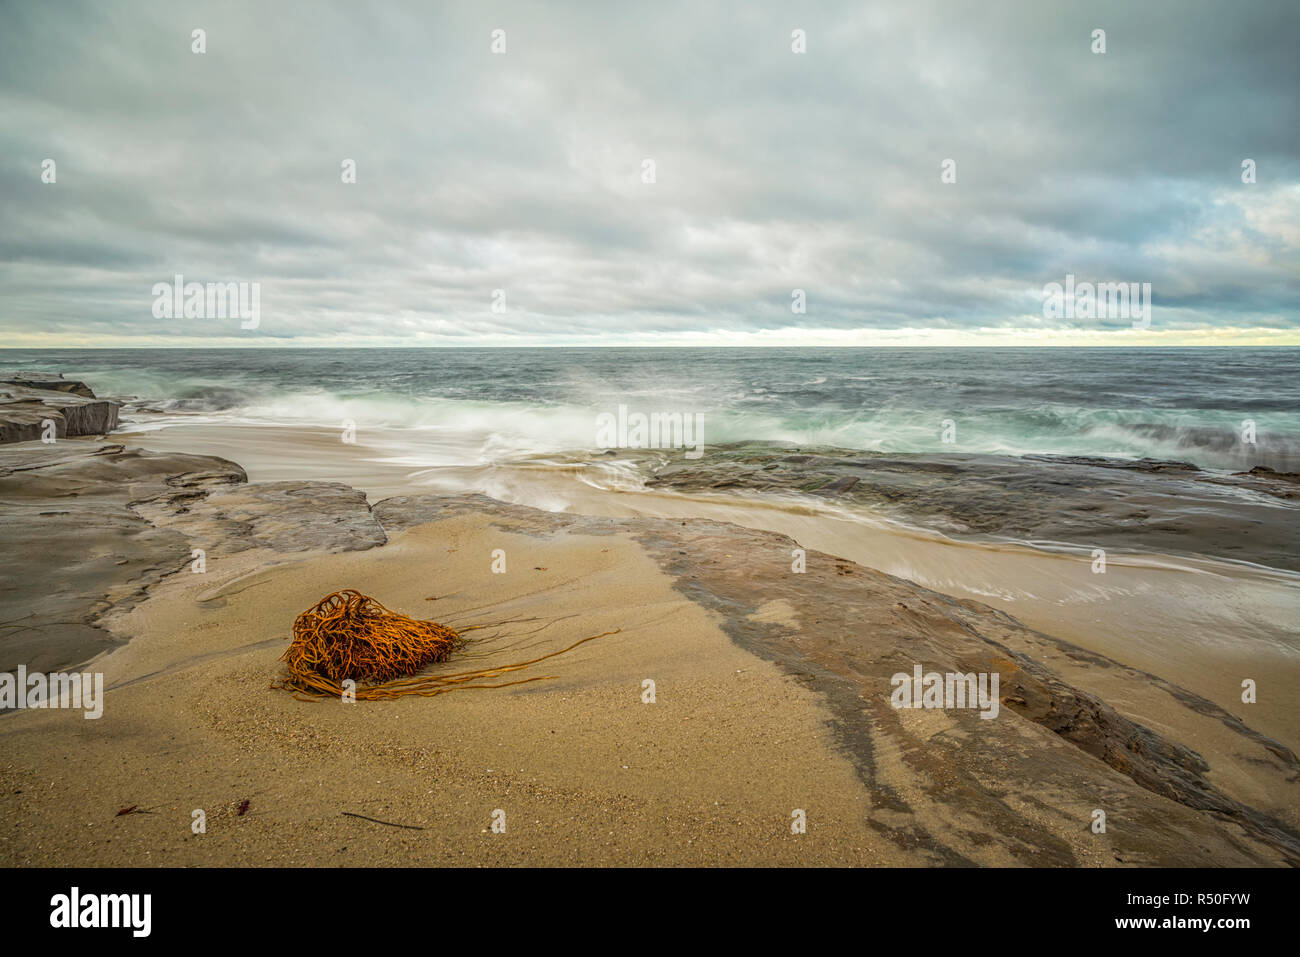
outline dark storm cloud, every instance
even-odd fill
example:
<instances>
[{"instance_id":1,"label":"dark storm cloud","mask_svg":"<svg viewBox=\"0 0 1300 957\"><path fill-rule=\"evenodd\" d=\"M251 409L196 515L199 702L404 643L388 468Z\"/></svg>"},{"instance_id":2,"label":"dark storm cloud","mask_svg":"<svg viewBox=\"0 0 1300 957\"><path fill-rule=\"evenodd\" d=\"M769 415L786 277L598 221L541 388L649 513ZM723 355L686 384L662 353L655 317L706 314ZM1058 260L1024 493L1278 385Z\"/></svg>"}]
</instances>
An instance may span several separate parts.
<instances>
[{"instance_id":1,"label":"dark storm cloud","mask_svg":"<svg viewBox=\"0 0 1300 957\"><path fill-rule=\"evenodd\" d=\"M1151 332L1205 341L1263 330L1295 337L1300 248L1299 8L1295 3L903 3L878 4L202 4L189 2L0 5L0 331L14 344L528 342L862 341L864 336L1015 330L1050 337L1126 326L1042 318L1041 287L1072 272L1084 280L1151 282L1156 305ZM261 282L264 320L254 333L207 320L155 319L151 286L179 272L194 282ZM808 314L791 314L792 289L806 290ZM957 184L940 183L940 163L957 160ZM1258 184L1240 182L1244 158L1258 163ZM340 183L343 159L357 161L357 184ZM807 31L807 54L791 53L792 29ZM57 184L40 182L43 159L57 161ZM190 52L193 29L207 30L207 53ZM1090 32L1105 28L1107 53L1092 54ZM506 55L490 52L492 30L506 30ZM656 161L657 183L640 182L644 158ZM507 312L489 310L494 289L505 289Z\"/></svg>"}]
</instances>

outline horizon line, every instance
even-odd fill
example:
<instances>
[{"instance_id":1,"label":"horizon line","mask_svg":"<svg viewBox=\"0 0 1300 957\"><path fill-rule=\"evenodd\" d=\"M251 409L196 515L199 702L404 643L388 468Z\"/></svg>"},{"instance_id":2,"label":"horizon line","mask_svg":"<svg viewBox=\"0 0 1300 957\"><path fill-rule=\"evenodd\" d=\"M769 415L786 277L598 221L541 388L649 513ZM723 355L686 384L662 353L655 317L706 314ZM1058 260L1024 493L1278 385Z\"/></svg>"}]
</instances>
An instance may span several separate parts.
<instances>
[{"instance_id":1,"label":"horizon line","mask_svg":"<svg viewBox=\"0 0 1300 957\"><path fill-rule=\"evenodd\" d=\"M606 345L541 344L523 345L359 345L343 346L301 345L181 346L159 345L109 346L0 346L0 353L15 352L94 351L147 351L188 350L234 351L288 350L311 351L344 350L472 350L593 349L621 350L638 349L726 350L761 349L810 350L856 350L929 349L940 350L999 349L1034 350L1039 349L1126 350L1203 349L1300 349L1300 343L1246 344L1063 344L1015 345L991 344L974 344L783 345L773 344L652 345L638 344Z\"/></svg>"}]
</instances>

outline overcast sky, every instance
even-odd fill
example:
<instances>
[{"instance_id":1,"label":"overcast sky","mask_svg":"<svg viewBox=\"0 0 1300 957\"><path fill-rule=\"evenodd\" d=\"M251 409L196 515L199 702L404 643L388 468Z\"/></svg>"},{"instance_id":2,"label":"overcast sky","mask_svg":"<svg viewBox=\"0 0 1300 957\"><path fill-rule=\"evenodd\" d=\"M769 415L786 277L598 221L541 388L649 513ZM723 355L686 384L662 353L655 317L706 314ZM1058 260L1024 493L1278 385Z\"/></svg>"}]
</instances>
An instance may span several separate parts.
<instances>
[{"instance_id":1,"label":"overcast sky","mask_svg":"<svg viewBox=\"0 0 1300 957\"><path fill-rule=\"evenodd\" d=\"M979 3L456 3L0 2L0 344L23 346L702 344L1300 344L1300 4L1293 0ZM1123 320L1044 319L1043 286L1070 274L1082 281L1151 282L1154 309L1146 332ZM260 283L259 328L217 318L155 319L153 285L180 273L187 281ZM806 291L807 313L791 312L793 289ZM356 161L356 184L342 183L343 160ZM956 161L956 183L941 182L943 160ZM807 53L791 52L793 30L805 31ZM206 30L206 53L192 53L194 29ZM1257 183L1242 183L1244 159L1255 160ZM1106 53L1092 53L1095 28L1105 29ZM493 30L505 31L505 54L492 53ZM42 182L43 160L55 160L55 183ZM505 312L491 311L495 289L504 290ZM657 181L642 182L647 158Z\"/></svg>"}]
</instances>

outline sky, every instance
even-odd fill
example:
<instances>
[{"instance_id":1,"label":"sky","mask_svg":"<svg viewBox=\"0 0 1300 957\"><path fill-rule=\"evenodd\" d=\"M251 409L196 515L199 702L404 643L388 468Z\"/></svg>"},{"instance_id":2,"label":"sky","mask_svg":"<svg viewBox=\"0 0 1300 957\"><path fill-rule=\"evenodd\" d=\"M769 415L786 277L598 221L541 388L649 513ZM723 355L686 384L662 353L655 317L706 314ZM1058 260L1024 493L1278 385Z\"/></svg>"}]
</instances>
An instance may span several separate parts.
<instances>
[{"instance_id":1,"label":"sky","mask_svg":"<svg viewBox=\"0 0 1300 957\"><path fill-rule=\"evenodd\" d=\"M18 347L697 345L1300 345L1300 4L1290 0L1094 2L554 3L0 2L0 345ZM1151 284L1148 322L1046 314L1044 286L1075 281ZM155 285L184 282L257 284L259 311L255 328L221 315L157 316Z\"/></svg>"}]
</instances>

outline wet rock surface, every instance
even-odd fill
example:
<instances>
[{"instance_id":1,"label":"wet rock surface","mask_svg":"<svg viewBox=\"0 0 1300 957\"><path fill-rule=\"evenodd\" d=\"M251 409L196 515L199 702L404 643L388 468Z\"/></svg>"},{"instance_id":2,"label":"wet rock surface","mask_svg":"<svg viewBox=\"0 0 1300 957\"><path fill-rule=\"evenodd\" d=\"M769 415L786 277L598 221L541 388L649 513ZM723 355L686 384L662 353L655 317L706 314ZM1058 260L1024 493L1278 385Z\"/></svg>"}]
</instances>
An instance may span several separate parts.
<instances>
[{"instance_id":1,"label":"wet rock surface","mask_svg":"<svg viewBox=\"0 0 1300 957\"><path fill-rule=\"evenodd\" d=\"M105 434L117 427L119 405L116 401L96 398L93 392L82 382L64 379L57 373L23 372L19 373L0 373L0 443L41 440L46 432L45 421L53 422L57 438Z\"/></svg>"},{"instance_id":2,"label":"wet rock surface","mask_svg":"<svg viewBox=\"0 0 1300 957\"><path fill-rule=\"evenodd\" d=\"M696 493L720 491L807 496L862 508L952 535L1202 556L1243 561L1289 570L1300 570L1300 476L1259 467L1236 474L1208 472L1185 463L1059 456L893 455L748 443L711 448L702 459L691 461L676 453L652 472L650 487Z\"/></svg>"},{"instance_id":3,"label":"wet rock surface","mask_svg":"<svg viewBox=\"0 0 1300 957\"><path fill-rule=\"evenodd\" d=\"M74 666L113 646L113 638L96 623L109 608L120 610L144 598L150 586L189 565L195 547L213 557L259 547L285 552L370 548L387 540L371 515L363 493L339 484L286 482L250 485L241 466L210 456L147 452L118 445L75 441L28 443L0 449L0 601L0 670L11 670L21 663L39 671Z\"/></svg>"},{"instance_id":4,"label":"wet rock surface","mask_svg":"<svg viewBox=\"0 0 1300 957\"><path fill-rule=\"evenodd\" d=\"M64 392L87 398L95 398L93 391L83 382L65 379L61 373L43 372L32 372L0 372L0 384L17 385L39 390Z\"/></svg>"}]
</instances>

